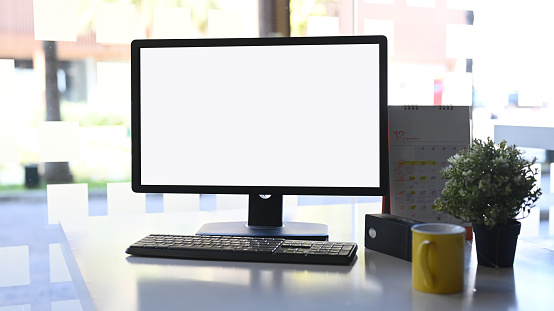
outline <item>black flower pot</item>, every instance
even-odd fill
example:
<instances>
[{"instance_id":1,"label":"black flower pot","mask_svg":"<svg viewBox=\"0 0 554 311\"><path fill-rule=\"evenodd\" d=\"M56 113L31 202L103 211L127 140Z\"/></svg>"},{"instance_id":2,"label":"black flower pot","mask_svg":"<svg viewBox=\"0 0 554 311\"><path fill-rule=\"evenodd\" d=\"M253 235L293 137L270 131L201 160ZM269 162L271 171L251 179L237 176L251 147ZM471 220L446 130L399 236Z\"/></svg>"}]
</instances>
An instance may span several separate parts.
<instances>
[{"instance_id":1,"label":"black flower pot","mask_svg":"<svg viewBox=\"0 0 554 311\"><path fill-rule=\"evenodd\" d=\"M514 259L518 237L521 228L521 224L518 220L513 220L506 225L499 225L489 230L485 225L473 224L473 230L475 234L475 239L477 254L478 264L483 266L494 267L512 267Z\"/></svg>"}]
</instances>

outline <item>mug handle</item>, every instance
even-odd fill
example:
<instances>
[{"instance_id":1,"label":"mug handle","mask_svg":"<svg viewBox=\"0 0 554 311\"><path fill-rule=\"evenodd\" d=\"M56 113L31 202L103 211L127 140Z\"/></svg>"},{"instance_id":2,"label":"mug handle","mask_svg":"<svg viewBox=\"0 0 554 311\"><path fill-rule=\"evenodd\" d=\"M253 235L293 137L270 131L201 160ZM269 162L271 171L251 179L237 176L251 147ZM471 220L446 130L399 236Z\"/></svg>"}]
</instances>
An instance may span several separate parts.
<instances>
[{"instance_id":1,"label":"mug handle","mask_svg":"<svg viewBox=\"0 0 554 311\"><path fill-rule=\"evenodd\" d=\"M428 256L429 248L431 244L431 241L425 240L421 242L418 248L418 252L420 256L421 260L420 261L420 268L422 272L423 276L424 285L430 289L434 289L434 279L429 266Z\"/></svg>"}]
</instances>

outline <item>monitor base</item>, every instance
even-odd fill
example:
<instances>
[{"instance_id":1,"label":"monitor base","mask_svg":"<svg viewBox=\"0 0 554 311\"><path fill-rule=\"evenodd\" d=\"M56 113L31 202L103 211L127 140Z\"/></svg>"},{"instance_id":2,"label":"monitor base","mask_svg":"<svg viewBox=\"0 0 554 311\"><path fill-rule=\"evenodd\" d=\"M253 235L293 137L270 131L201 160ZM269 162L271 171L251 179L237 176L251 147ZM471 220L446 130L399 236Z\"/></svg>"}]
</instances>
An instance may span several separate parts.
<instances>
[{"instance_id":1,"label":"monitor base","mask_svg":"<svg viewBox=\"0 0 554 311\"><path fill-rule=\"evenodd\" d=\"M274 237L301 240L306 240L327 241L329 237L327 225L315 223L289 222L285 222L282 227L274 227L248 226L246 222L219 222L215 223L207 223L200 228L196 234L201 235L245 236L252 237Z\"/></svg>"}]
</instances>

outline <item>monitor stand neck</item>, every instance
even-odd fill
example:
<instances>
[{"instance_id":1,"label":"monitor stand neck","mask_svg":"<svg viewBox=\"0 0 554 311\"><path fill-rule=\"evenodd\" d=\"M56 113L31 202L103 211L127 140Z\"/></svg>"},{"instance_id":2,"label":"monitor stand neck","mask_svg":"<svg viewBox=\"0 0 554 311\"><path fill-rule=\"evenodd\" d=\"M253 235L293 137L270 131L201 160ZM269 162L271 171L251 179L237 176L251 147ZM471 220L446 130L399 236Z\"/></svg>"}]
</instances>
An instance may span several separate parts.
<instances>
[{"instance_id":1,"label":"monitor stand neck","mask_svg":"<svg viewBox=\"0 0 554 311\"><path fill-rule=\"evenodd\" d=\"M269 227L278 228L283 226L283 195L261 195L249 194L249 200L248 227Z\"/></svg>"},{"instance_id":2,"label":"monitor stand neck","mask_svg":"<svg viewBox=\"0 0 554 311\"><path fill-rule=\"evenodd\" d=\"M327 225L315 223L283 222L283 195L267 195L249 194L249 205L248 222L229 222L209 223L202 226L197 233L200 235L222 235L268 237L274 237L291 239L314 240L323 241L328 240L328 232Z\"/></svg>"}]
</instances>

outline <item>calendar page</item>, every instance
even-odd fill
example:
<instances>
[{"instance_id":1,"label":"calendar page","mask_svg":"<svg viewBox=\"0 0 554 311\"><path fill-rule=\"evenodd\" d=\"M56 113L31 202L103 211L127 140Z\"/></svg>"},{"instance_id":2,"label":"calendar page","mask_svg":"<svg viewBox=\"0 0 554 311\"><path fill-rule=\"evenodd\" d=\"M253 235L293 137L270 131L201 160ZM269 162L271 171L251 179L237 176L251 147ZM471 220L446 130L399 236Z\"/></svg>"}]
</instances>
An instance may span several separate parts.
<instances>
[{"instance_id":1,"label":"calendar page","mask_svg":"<svg viewBox=\"0 0 554 311\"><path fill-rule=\"evenodd\" d=\"M390 210L392 214L425 222L461 223L462 222L447 214L437 212L432 209L432 205L443 189L446 181L440 173L441 169L449 165L447 159L470 144L470 127L469 106L389 106L390 169Z\"/></svg>"}]
</instances>

